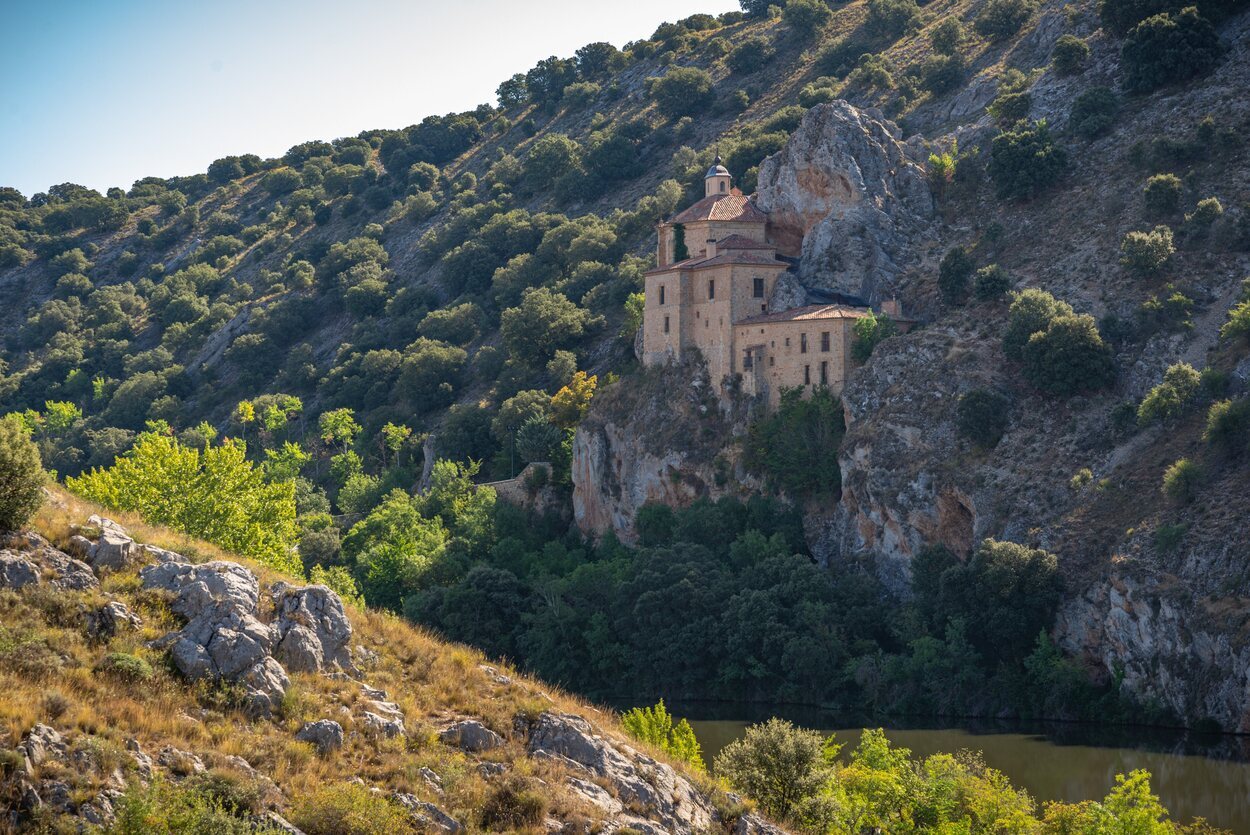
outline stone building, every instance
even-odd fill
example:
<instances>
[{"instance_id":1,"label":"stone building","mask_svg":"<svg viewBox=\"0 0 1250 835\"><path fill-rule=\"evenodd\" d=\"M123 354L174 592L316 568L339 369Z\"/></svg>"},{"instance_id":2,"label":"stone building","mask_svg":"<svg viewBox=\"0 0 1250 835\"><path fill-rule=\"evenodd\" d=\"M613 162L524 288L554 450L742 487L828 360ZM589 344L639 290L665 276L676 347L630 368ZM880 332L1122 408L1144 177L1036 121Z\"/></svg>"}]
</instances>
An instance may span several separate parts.
<instances>
[{"instance_id":1,"label":"stone building","mask_svg":"<svg viewBox=\"0 0 1250 835\"><path fill-rule=\"evenodd\" d=\"M646 274L642 361L650 366L679 361L695 350L706 360L710 378L726 389L733 386L776 407L783 388L801 387L807 392L824 385L839 393L849 372L854 321L872 314L870 308L854 299L831 299L778 310L781 294L773 294L780 278L794 267L795 259L780 254L771 239L767 215L732 184L730 175L718 158L705 177L705 197L658 226L657 267ZM886 303L884 313L903 323L896 304Z\"/></svg>"}]
</instances>

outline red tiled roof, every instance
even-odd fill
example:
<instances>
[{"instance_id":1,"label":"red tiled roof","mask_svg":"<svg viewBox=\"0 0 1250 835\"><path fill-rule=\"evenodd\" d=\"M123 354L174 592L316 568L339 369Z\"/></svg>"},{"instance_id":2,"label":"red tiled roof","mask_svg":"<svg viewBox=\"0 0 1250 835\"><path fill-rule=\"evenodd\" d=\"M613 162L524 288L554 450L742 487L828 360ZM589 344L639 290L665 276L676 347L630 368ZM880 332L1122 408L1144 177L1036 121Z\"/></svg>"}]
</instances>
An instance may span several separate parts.
<instances>
[{"instance_id":1,"label":"red tiled roof","mask_svg":"<svg viewBox=\"0 0 1250 835\"><path fill-rule=\"evenodd\" d=\"M734 325L751 325L795 321L861 318L869 316L872 312L869 308L854 307L843 305L807 305L784 311L762 314L740 320Z\"/></svg>"},{"instance_id":2,"label":"red tiled roof","mask_svg":"<svg viewBox=\"0 0 1250 835\"><path fill-rule=\"evenodd\" d=\"M669 220L669 224L686 223L706 220L729 221L765 222L768 216L755 206L753 201L736 189L724 195L716 194L703 198Z\"/></svg>"},{"instance_id":3,"label":"red tiled roof","mask_svg":"<svg viewBox=\"0 0 1250 835\"><path fill-rule=\"evenodd\" d=\"M732 250L736 251L749 250L771 250L775 251L776 247L770 244L758 241L739 234L734 234L716 242L716 247L718 252Z\"/></svg>"},{"instance_id":4,"label":"red tiled roof","mask_svg":"<svg viewBox=\"0 0 1250 835\"><path fill-rule=\"evenodd\" d=\"M731 251L711 257L700 256L647 271L646 275L685 270L694 270L729 264L762 265L789 268L786 262L778 260L771 255L764 255L740 251Z\"/></svg>"}]
</instances>

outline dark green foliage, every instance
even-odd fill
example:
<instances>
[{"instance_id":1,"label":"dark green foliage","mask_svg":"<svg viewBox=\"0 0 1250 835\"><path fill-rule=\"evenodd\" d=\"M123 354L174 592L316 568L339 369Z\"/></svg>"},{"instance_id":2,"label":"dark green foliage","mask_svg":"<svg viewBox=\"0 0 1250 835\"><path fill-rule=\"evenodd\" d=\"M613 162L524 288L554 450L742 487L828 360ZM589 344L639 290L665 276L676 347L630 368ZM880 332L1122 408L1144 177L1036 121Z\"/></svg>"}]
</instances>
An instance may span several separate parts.
<instances>
[{"instance_id":1,"label":"dark green foliage","mask_svg":"<svg viewBox=\"0 0 1250 835\"><path fill-rule=\"evenodd\" d=\"M1125 72L1122 86L1129 92L1146 93L1167 85L1206 75L1218 64L1223 52L1215 28L1191 6L1173 14L1161 14L1147 18L1133 28L1126 37L1120 53Z\"/></svg>"},{"instance_id":2,"label":"dark green foliage","mask_svg":"<svg viewBox=\"0 0 1250 835\"><path fill-rule=\"evenodd\" d=\"M591 315L560 294L543 288L526 292L519 306L502 312L500 330L504 344L511 356L534 367L544 366L557 349L566 348L578 341L592 323Z\"/></svg>"},{"instance_id":3,"label":"dark green foliage","mask_svg":"<svg viewBox=\"0 0 1250 835\"><path fill-rule=\"evenodd\" d=\"M1004 334L1003 350L1008 359L1019 361L1023 359L1026 346L1032 334L1046 330L1052 320L1062 316L1070 316L1075 314L1070 305L1057 299L1045 291L1031 288L1013 295L1007 329Z\"/></svg>"},{"instance_id":4,"label":"dark green foliage","mask_svg":"<svg viewBox=\"0 0 1250 835\"><path fill-rule=\"evenodd\" d=\"M1019 544L988 539L981 543L967 563L950 564L941 570L921 569L918 575L930 577L929 582L914 586L919 606L932 612L944 623L952 618L962 621L969 641L988 661L1016 659L1029 655L1039 632L1049 631L1062 591L1055 555ZM941 552L927 552L925 561L941 560Z\"/></svg>"},{"instance_id":5,"label":"dark green foliage","mask_svg":"<svg viewBox=\"0 0 1250 835\"><path fill-rule=\"evenodd\" d=\"M1074 100L1069 117L1069 126L1072 131L1083 138L1091 139L1104 133L1112 126L1119 109L1119 100L1113 91L1105 87L1094 87L1085 91Z\"/></svg>"},{"instance_id":6,"label":"dark green foliage","mask_svg":"<svg viewBox=\"0 0 1250 835\"><path fill-rule=\"evenodd\" d=\"M129 654L121 652L111 652L103 657L94 669L97 674L103 675L125 683L136 684L149 680L153 675L153 670L151 666L145 659Z\"/></svg>"},{"instance_id":7,"label":"dark green foliage","mask_svg":"<svg viewBox=\"0 0 1250 835\"><path fill-rule=\"evenodd\" d=\"M871 36L891 42L918 25L920 21L920 10L914 0L867 0L867 17L864 24L865 29Z\"/></svg>"},{"instance_id":8,"label":"dark green foliage","mask_svg":"<svg viewBox=\"0 0 1250 835\"><path fill-rule=\"evenodd\" d=\"M1036 196L1059 181L1068 171L1068 159L1066 151L1054 143L1045 121L1021 123L995 137L992 144L989 172L994 180L998 197L1006 199L1025 199Z\"/></svg>"},{"instance_id":9,"label":"dark green foliage","mask_svg":"<svg viewBox=\"0 0 1250 835\"><path fill-rule=\"evenodd\" d=\"M1214 403L1209 409L1203 438L1209 444L1230 457L1241 456L1250 450L1250 398L1243 398L1236 400L1224 400Z\"/></svg>"},{"instance_id":10,"label":"dark green foliage","mask_svg":"<svg viewBox=\"0 0 1250 835\"><path fill-rule=\"evenodd\" d=\"M1009 418L1010 401L999 392L989 389L975 389L962 395L959 400L957 410L957 424L960 434L983 448L991 448L998 443L1006 429Z\"/></svg>"},{"instance_id":11,"label":"dark green foliage","mask_svg":"<svg viewBox=\"0 0 1250 835\"><path fill-rule=\"evenodd\" d=\"M14 530L22 527L42 504L44 483L46 478L40 459L39 451L28 435L26 428L16 415L0 419L0 531Z\"/></svg>"},{"instance_id":12,"label":"dark green foliage","mask_svg":"<svg viewBox=\"0 0 1250 835\"><path fill-rule=\"evenodd\" d=\"M943 55L953 55L957 54L965 35L964 27L961 21L956 17L951 16L943 19L933 28L930 36L934 51Z\"/></svg>"},{"instance_id":13,"label":"dark green foliage","mask_svg":"<svg viewBox=\"0 0 1250 835\"><path fill-rule=\"evenodd\" d=\"M749 74L757 71L771 61L775 53L775 49L768 39L758 36L752 36L741 41L726 57L725 62L733 72L740 74Z\"/></svg>"},{"instance_id":14,"label":"dark green foliage","mask_svg":"<svg viewBox=\"0 0 1250 835\"><path fill-rule=\"evenodd\" d=\"M1180 178L1172 174L1161 174L1152 176L1148 179L1143 191L1146 210L1149 215L1156 216L1174 215L1179 209L1182 190L1182 184Z\"/></svg>"},{"instance_id":15,"label":"dark green foliage","mask_svg":"<svg viewBox=\"0 0 1250 835\"><path fill-rule=\"evenodd\" d=\"M928 57L922 65L920 72L924 88L935 95L941 95L954 89L963 81L965 74L965 66L962 58L959 54L947 55L941 55L936 54Z\"/></svg>"},{"instance_id":16,"label":"dark green foliage","mask_svg":"<svg viewBox=\"0 0 1250 835\"><path fill-rule=\"evenodd\" d=\"M1203 470L1200 464L1188 458L1181 458L1168 467L1163 476L1161 487L1163 493L1170 499L1181 504L1188 504L1193 500L1203 478Z\"/></svg>"},{"instance_id":17,"label":"dark green foliage","mask_svg":"<svg viewBox=\"0 0 1250 835\"><path fill-rule=\"evenodd\" d=\"M858 362L862 363L867 361L879 343L895 335L897 328L892 318L883 316L879 318L870 312L867 316L857 319L854 326L854 340L851 351L852 358Z\"/></svg>"},{"instance_id":18,"label":"dark green foliage","mask_svg":"<svg viewBox=\"0 0 1250 835\"><path fill-rule=\"evenodd\" d=\"M826 389L819 389L805 399L801 388L784 391L779 408L767 417L752 423L749 433L746 450L746 466L763 474L788 494L797 496L817 494L838 496L841 488L841 475L837 460L837 450L845 429L841 402Z\"/></svg>"},{"instance_id":19,"label":"dark green foliage","mask_svg":"<svg viewBox=\"0 0 1250 835\"><path fill-rule=\"evenodd\" d=\"M1104 28L1118 36L1125 36L1141 21L1159 14L1176 14L1186 7L1195 6L1199 14L1216 24L1246 8L1246 0L1200 0L1196 2L1189 0L1100 0L1099 11Z\"/></svg>"},{"instance_id":20,"label":"dark green foliage","mask_svg":"<svg viewBox=\"0 0 1250 835\"><path fill-rule=\"evenodd\" d=\"M1002 91L986 109L999 124L1006 126L1012 125L1021 120L1027 119L1032 103L1031 95L1026 91Z\"/></svg>"},{"instance_id":21,"label":"dark green foliage","mask_svg":"<svg viewBox=\"0 0 1250 835\"><path fill-rule=\"evenodd\" d=\"M822 0L788 0L784 7L783 18L786 24L790 26L794 35L804 38L814 38L819 34L819 30L828 23L832 14L827 4Z\"/></svg>"},{"instance_id":22,"label":"dark green foliage","mask_svg":"<svg viewBox=\"0 0 1250 835\"><path fill-rule=\"evenodd\" d=\"M1057 40L1051 54L1052 67L1060 76L1072 76L1080 74L1084 69L1090 54L1090 48L1082 39L1070 34L1064 34Z\"/></svg>"},{"instance_id":23,"label":"dark green foliage","mask_svg":"<svg viewBox=\"0 0 1250 835\"><path fill-rule=\"evenodd\" d=\"M1002 297L1011 287L1012 283L1011 278L1005 269L995 263L977 270L974 276L974 294L979 301L990 301Z\"/></svg>"},{"instance_id":24,"label":"dark green foliage","mask_svg":"<svg viewBox=\"0 0 1250 835\"><path fill-rule=\"evenodd\" d=\"M1005 39L1017 33L1032 14L1036 7L1035 0L987 0L974 21L974 27L979 34L993 40Z\"/></svg>"},{"instance_id":25,"label":"dark green foliage","mask_svg":"<svg viewBox=\"0 0 1250 835\"><path fill-rule=\"evenodd\" d=\"M656 103L658 109L664 116L675 119L683 116L694 115L706 110L714 99L711 76L705 71L694 67L678 67L670 70L664 75L649 83L648 94Z\"/></svg>"},{"instance_id":26,"label":"dark green foliage","mask_svg":"<svg viewBox=\"0 0 1250 835\"><path fill-rule=\"evenodd\" d=\"M963 247L955 246L948 250L942 259L939 267L938 286L943 299L948 304L960 304L966 299L969 287L969 282L976 264Z\"/></svg>"},{"instance_id":27,"label":"dark green foliage","mask_svg":"<svg viewBox=\"0 0 1250 835\"><path fill-rule=\"evenodd\" d=\"M1105 388L1115 380L1115 368L1109 346L1102 340L1094 319L1087 315L1064 315L1051 320L1045 331L1034 332L1025 346L1023 354L1024 376L1034 387L1048 394L1064 396Z\"/></svg>"}]
</instances>

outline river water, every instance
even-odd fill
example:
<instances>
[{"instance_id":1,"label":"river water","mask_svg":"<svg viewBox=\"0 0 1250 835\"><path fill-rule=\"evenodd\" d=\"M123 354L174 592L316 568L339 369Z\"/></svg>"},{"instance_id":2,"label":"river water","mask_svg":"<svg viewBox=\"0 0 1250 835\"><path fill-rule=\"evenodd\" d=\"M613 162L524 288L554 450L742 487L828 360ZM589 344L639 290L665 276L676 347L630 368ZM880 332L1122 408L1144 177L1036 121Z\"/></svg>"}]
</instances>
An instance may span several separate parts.
<instances>
[{"instance_id":1,"label":"river water","mask_svg":"<svg viewBox=\"0 0 1250 835\"><path fill-rule=\"evenodd\" d=\"M1000 722L970 722L959 726L917 727L901 721L854 719L820 712L785 709L778 713L800 725L836 735L846 755L858 742L862 727L884 726L891 743L911 749L916 757L964 749L982 751L986 764L1006 774L1017 787L1024 788L1040 804L1050 800L1075 801L1103 798L1114 784L1115 775L1140 768L1151 772L1153 788L1176 820L1186 822L1201 815L1212 824L1242 835L1250 835L1250 737L1172 732L1132 727L1103 727L1064 723L1031 724ZM767 714L738 707L670 704L673 715L688 717L710 765L722 747L740 736L749 723L767 718Z\"/></svg>"}]
</instances>

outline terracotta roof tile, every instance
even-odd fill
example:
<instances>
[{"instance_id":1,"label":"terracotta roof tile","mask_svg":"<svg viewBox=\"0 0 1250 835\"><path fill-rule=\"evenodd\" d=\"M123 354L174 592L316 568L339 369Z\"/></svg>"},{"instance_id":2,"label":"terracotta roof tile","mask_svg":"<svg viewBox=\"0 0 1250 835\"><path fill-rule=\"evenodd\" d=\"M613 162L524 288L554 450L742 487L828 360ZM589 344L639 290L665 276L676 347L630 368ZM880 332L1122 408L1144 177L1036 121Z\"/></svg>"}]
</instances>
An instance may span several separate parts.
<instances>
[{"instance_id":1,"label":"terracotta roof tile","mask_svg":"<svg viewBox=\"0 0 1250 835\"><path fill-rule=\"evenodd\" d=\"M734 325L750 325L795 321L866 318L872 311L868 308L861 308L842 305L807 305L784 311L757 315L740 320Z\"/></svg>"},{"instance_id":2,"label":"terracotta roof tile","mask_svg":"<svg viewBox=\"0 0 1250 835\"><path fill-rule=\"evenodd\" d=\"M755 240L739 234L734 234L716 242L716 247L718 252L731 250L735 251L750 250L770 250L775 251L776 247L773 245Z\"/></svg>"},{"instance_id":3,"label":"terracotta roof tile","mask_svg":"<svg viewBox=\"0 0 1250 835\"><path fill-rule=\"evenodd\" d=\"M735 189L724 195L715 194L705 197L670 219L669 224L696 222L704 220L729 221L767 222L767 215L757 208L749 197Z\"/></svg>"}]
</instances>

